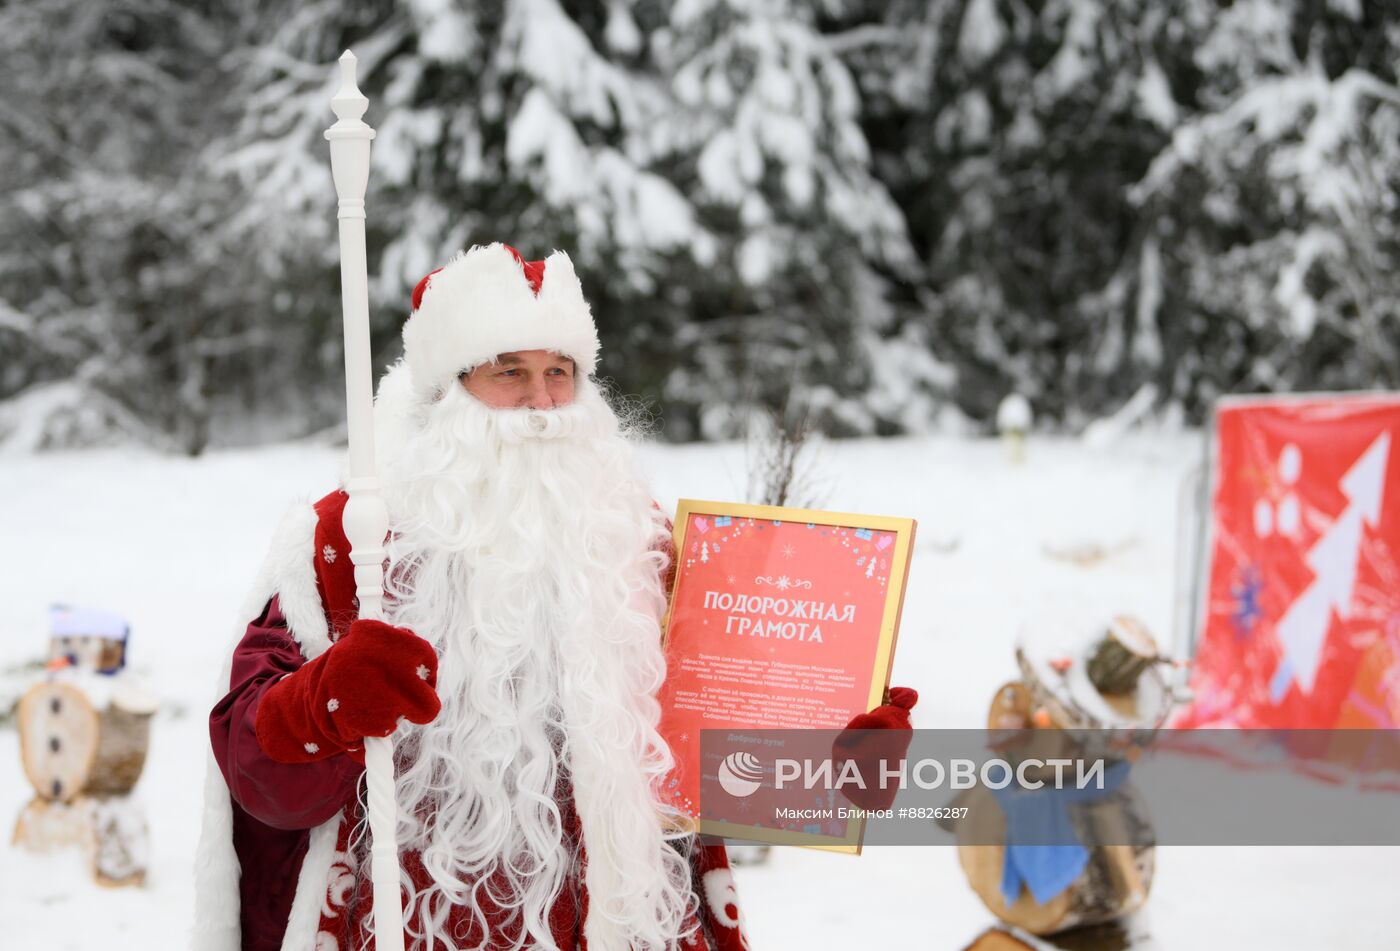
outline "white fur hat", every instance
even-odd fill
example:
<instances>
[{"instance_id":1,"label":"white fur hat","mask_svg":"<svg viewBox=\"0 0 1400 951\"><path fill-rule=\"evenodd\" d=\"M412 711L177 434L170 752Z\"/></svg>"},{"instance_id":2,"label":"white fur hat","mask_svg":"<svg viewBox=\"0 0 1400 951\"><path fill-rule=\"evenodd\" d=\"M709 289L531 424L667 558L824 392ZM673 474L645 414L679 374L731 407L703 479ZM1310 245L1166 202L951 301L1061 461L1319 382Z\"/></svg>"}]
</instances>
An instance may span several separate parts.
<instances>
[{"instance_id":1,"label":"white fur hat","mask_svg":"<svg viewBox=\"0 0 1400 951\"><path fill-rule=\"evenodd\" d=\"M403 327L404 358L416 387L423 391L442 388L454 382L460 374L507 352L536 349L550 350L574 359L579 374L590 375L596 367L599 341L591 313L568 255L556 250L543 261L528 262L513 248L499 242L458 253L449 263L424 277L412 295L413 311Z\"/></svg>"}]
</instances>

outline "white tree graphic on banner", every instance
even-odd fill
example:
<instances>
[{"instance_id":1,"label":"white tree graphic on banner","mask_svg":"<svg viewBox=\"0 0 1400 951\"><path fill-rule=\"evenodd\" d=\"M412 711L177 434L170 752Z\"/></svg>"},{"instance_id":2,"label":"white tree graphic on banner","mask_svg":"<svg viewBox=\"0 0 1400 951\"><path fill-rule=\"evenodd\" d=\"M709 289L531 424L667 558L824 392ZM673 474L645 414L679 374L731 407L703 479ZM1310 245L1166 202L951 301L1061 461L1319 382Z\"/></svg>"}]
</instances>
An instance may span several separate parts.
<instances>
[{"instance_id":1,"label":"white tree graphic on banner","mask_svg":"<svg viewBox=\"0 0 1400 951\"><path fill-rule=\"evenodd\" d=\"M1277 626L1277 636L1283 648L1283 656L1270 682L1270 694L1277 704L1295 680L1303 694L1311 691L1334 609L1343 620L1350 615L1363 533L1363 522L1374 529L1379 522L1391 437L1387 431L1376 438L1341 480L1341 488L1350 504L1308 552L1306 559L1314 574L1314 580L1290 606Z\"/></svg>"}]
</instances>

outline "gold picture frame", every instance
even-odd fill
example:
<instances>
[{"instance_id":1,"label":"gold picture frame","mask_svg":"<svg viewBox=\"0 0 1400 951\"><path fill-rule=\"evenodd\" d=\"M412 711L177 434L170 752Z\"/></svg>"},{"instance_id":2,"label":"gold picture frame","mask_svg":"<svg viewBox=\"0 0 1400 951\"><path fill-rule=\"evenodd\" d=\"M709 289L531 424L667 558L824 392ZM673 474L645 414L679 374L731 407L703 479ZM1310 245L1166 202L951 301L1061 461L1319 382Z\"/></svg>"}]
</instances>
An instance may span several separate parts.
<instances>
[{"instance_id":1,"label":"gold picture frame","mask_svg":"<svg viewBox=\"0 0 1400 951\"><path fill-rule=\"evenodd\" d=\"M688 543L687 531L695 515L766 522L824 526L843 529L888 532L894 534L888 578L864 711L872 709L886 700L917 527L916 519L821 510L692 499L679 500L672 530L677 562L663 625L663 648L670 657L673 609L686 581L684 552ZM860 854L865 821L849 819L845 837L743 825L701 818L691 823L691 831L743 841L790 845L849 854ZM699 750L697 737L692 748Z\"/></svg>"}]
</instances>

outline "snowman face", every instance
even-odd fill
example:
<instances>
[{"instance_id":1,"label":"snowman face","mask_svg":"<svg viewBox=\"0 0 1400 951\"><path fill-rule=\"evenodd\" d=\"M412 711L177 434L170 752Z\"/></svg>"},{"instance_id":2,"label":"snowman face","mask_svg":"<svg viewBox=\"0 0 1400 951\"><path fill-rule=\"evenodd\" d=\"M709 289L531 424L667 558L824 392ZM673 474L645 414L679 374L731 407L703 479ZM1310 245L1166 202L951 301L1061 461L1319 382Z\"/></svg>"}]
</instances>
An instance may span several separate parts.
<instances>
[{"instance_id":1,"label":"snowman face","mask_svg":"<svg viewBox=\"0 0 1400 951\"><path fill-rule=\"evenodd\" d=\"M124 654L124 644L121 640L98 636L64 635L51 638L50 647L50 661L66 658L77 668L90 670L109 671L121 668Z\"/></svg>"}]
</instances>

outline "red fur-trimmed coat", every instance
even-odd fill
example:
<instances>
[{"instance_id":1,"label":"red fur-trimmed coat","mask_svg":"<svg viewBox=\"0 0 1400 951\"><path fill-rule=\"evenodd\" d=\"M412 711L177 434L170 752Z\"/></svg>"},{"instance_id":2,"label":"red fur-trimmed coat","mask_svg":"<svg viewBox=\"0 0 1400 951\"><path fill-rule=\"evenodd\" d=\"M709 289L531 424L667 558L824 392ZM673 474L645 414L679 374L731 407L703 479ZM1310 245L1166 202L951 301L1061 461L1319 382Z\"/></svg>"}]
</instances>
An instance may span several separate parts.
<instances>
[{"instance_id":1,"label":"red fur-trimmed coat","mask_svg":"<svg viewBox=\"0 0 1400 951\"><path fill-rule=\"evenodd\" d=\"M258 744L254 729L259 701L271 685L329 647L356 617L353 571L341 520L346 494L337 492L288 514L245 612L249 622L229 658L224 694L210 714L212 760L196 872L197 900L194 951L345 951L359 947L360 925L372 902L366 856L352 850L348 835L360 819L358 790L364 767L348 754L302 764L280 764L269 759ZM723 844L697 844L691 851L692 885L699 899L698 931L685 950L740 951L747 948L728 859ZM587 891L581 875L572 876L549 913L554 942L567 951L586 951ZM567 836L582 839L570 789L564 784L557 795ZM449 932L460 926L459 945L469 948L482 938L473 916L464 911L449 922ZM419 887L429 880L417 853L405 853L400 859ZM498 908L482 906L488 921L498 923L504 917ZM492 937L510 938L506 928Z\"/></svg>"}]
</instances>

